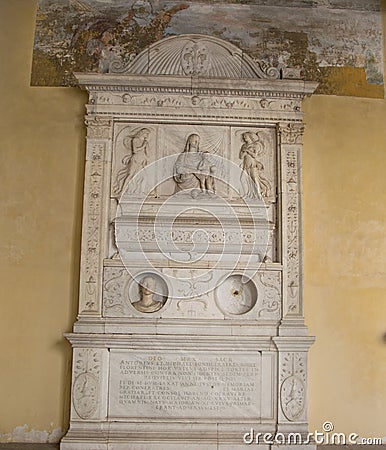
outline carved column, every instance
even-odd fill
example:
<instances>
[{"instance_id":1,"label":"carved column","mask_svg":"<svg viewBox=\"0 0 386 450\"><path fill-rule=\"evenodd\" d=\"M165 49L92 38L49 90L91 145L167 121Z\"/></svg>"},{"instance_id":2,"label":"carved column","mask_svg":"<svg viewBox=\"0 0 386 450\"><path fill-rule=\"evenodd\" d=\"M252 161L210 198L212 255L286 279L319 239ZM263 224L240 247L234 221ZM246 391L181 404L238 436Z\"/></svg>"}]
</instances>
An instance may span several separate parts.
<instances>
[{"instance_id":1,"label":"carved column","mask_svg":"<svg viewBox=\"0 0 386 450\"><path fill-rule=\"evenodd\" d=\"M107 255L109 196L109 185L111 166L112 119L95 115L86 116L87 136L83 212L81 266L79 302L79 316L101 316L102 295L101 290L102 284L103 260Z\"/></svg>"},{"instance_id":2,"label":"carved column","mask_svg":"<svg viewBox=\"0 0 386 450\"><path fill-rule=\"evenodd\" d=\"M281 187L279 194L281 198L281 213L280 217L282 234L281 245L283 268L283 310L280 334L298 335L304 333L303 292L303 263L302 240L301 201L301 160L302 138L304 127L303 123L280 123L278 127L278 137L280 152Z\"/></svg>"}]
</instances>

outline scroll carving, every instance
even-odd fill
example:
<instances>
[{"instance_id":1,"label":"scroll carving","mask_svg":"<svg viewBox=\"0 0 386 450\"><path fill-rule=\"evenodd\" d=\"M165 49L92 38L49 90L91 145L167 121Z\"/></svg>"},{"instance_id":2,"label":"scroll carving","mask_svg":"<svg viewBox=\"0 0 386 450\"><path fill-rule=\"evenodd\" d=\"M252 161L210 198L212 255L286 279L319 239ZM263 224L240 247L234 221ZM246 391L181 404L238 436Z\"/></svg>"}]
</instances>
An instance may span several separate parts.
<instances>
[{"instance_id":1,"label":"scroll carving","mask_svg":"<svg viewBox=\"0 0 386 450\"><path fill-rule=\"evenodd\" d=\"M258 278L259 284L258 284L260 295L263 298L262 303L258 312L258 317L263 319L264 318L272 316L272 315L278 318L280 313L281 289L281 277L280 273L276 272L265 272L258 272Z\"/></svg>"},{"instance_id":2,"label":"scroll carving","mask_svg":"<svg viewBox=\"0 0 386 450\"><path fill-rule=\"evenodd\" d=\"M287 277L288 313L299 313L299 268L300 260L299 256L298 215L298 196L293 194L289 194L287 200L287 258L288 264Z\"/></svg>"},{"instance_id":3,"label":"scroll carving","mask_svg":"<svg viewBox=\"0 0 386 450\"><path fill-rule=\"evenodd\" d=\"M163 94L161 93L149 93L144 92L140 94L136 91L111 93L102 91L94 96L90 103L104 105L124 104L130 106L167 107L165 108L185 107L190 108L194 107L197 111L197 115L204 115L200 108L211 108L227 110L258 110L296 112L300 111L300 100L289 100L278 95L275 100L264 98L254 98L267 93L256 91L251 93L250 98L239 98L236 96L217 96L215 91L210 95L189 95L188 91L185 95L176 95L176 93Z\"/></svg>"},{"instance_id":4,"label":"scroll carving","mask_svg":"<svg viewBox=\"0 0 386 450\"><path fill-rule=\"evenodd\" d=\"M138 241L142 243L172 242L176 244L191 244L193 241L197 243L207 243L220 244L236 242L243 244L257 243L264 242L265 232L258 230L233 231L231 230L213 229L209 230L205 233L201 233L193 230L192 231L176 227L172 231L162 230L154 230L154 227L143 225L137 231L129 228L125 231L125 237L128 242L133 241ZM119 234L118 238L123 238Z\"/></svg>"},{"instance_id":5,"label":"scroll carving","mask_svg":"<svg viewBox=\"0 0 386 450\"><path fill-rule=\"evenodd\" d=\"M104 314L109 310L119 313L124 314L124 305L125 301L124 296L125 286L127 282L127 269L120 267L122 268L110 268L107 273L105 268L104 278L108 278L104 280L103 296Z\"/></svg>"}]
</instances>

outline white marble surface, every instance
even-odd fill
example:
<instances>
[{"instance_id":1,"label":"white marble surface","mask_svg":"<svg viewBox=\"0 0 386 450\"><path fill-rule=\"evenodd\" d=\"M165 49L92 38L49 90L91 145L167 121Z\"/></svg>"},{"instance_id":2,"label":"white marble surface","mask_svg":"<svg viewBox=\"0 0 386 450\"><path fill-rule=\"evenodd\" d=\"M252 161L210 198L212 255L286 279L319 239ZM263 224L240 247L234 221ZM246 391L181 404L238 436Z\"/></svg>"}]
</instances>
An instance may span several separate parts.
<instances>
[{"instance_id":1,"label":"white marble surface","mask_svg":"<svg viewBox=\"0 0 386 450\"><path fill-rule=\"evenodd\" d=\"M216 49L220 40L185 35L183 49L190 52L193 74L180 73L181 59L173 59L175 71L166 76L159 73L141 74L142 54L132 64L129 74L77 74L80 86L90 92L86 118L87 138L79 309L73 333L67 336L74 349L70 429L61 444L61 450L180 449L243 449L242 436L252 426L260 432L307 432L307 352L314 339L308 337L303 314L302 281L301 178L302 100L316 88L315 83L278 79L278 72L260 71L252 60L243 61L255 75L239 80L231 70L228 78L207 78L207 69L194 56L197 48ZM223 41L221 57L223 67L234 62L233 46ZM181 43L176 39L165 42L165 49L175 44L177 51ZM157 52L150 50L152 61L157 64ZM269 444L255 447L268 450Z\"/></svg>"}]
</instances>

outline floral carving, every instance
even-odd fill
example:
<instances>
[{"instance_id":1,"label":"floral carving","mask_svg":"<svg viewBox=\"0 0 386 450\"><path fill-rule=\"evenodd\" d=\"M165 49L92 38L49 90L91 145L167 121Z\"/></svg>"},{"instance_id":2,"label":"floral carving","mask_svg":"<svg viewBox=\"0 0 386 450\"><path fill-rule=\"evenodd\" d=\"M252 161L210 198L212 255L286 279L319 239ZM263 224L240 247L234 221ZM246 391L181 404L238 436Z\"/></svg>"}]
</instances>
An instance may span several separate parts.
<instances>
[{"instance_id":1,"label":"floral carving","mask_svg":"<svg viewBox=\"0 0 386 450\"><path fill-rule=\"evenodd\" d=\"M210 63L209 58L209 54L208 50L205 45L201 42L191 41L186 44L182 50L181 55L181 65L186 76L187 75L206 75Z\"/></svg>"}]
</instances>

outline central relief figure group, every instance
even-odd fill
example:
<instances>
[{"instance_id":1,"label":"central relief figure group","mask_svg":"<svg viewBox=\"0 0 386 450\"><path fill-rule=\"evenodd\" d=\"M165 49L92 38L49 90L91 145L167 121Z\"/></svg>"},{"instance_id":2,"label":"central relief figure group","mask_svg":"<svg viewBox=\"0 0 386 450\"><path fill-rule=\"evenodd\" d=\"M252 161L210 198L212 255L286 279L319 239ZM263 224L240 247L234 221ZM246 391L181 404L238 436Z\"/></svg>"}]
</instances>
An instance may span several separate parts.
<instances>
[{"instance_id":1,"label":"central relief figure group","mask_svg":"<svg viewBox=\"0 0 386 450\"><path fill-rule=\"evenodd\" d=\"M201 152L199 148L200 143L200 139L199 135L194 133L189 135L186 141L185 147L182 153L178 157L174 167L174 180L176 184L176 192L188 189L199 189L203 192L211 192L215 193L215 175L217 171L216 166L209 161L207 152Z\"/></svg>"},{"instance_id":2,"label":"central relief figure group","mask_svg":"<svg viewBox=\"0 0 386 450\"><path fill-rule=\"evenodd\" d=\"M174 165L172 174L175 185L175 193L190 189L192 197L201 193L216 193L216 185L215 178L219 177L215 159L216 155L200 149L200 136L196 133L192 133L187 136L183 151L179 154ZM270 182L266 177L263 161L265 153L265 145L258 132L246 131L241 134L241 146L239 152L240 166L242 173L240 177L241 185L240 195L244 198L256 199L269 198L272 194L272 187ZM122 142L127 152L122 161L122 167L117 173L112 193L117 196L123 193L135 175L148 165L150 153L149 142L150 128L142 128L127 136ZM136 191L141 191L142 177L137 178L138 186L134 186Z\"/></svg>"}]
</instances>

